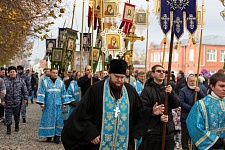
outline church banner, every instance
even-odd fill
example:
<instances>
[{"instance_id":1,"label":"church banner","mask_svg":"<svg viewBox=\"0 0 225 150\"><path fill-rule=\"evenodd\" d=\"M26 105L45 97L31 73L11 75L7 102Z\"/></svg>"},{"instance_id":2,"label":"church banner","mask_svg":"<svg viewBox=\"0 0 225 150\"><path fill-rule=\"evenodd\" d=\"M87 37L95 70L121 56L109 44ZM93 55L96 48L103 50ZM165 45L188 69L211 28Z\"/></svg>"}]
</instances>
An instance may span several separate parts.
<instances>
[{"instance_id":1,"label":"church banner","mask_svg":"<svg viewBox=\"0 0 225 150\"><path fill-rule=\"evenodd\" d=\"M48 56L50 60L51 58L52 52L52 48L55 47L56 47L56 39L46 39L46 60L48 60Z\"/></svg>"},{"instance_id":2,"label":"church banner","mask_svg":"<svg viewBox=\"0 0 225 150\"><path fill-rule=\"evenodd\" d=\"M92 49L91 47L90 55L90 60L89 58L90 62L91 65L92 59L93 57L93 68L93 72L97 72L96 71L98 64L101 53L101 52L100 48L94 47L93 46L93 51L92 53ZM91 54L93 54L93 56L92 58Z\"/></svg>"},{"instance_id":3,"label":"church banner","mask_svg":"<svg viewBox=\"0 0 225 150\"><path fill-rule=\"evenodd\" d=\"M168 35L166 34L170 31L171 27L171 18L170 11L170 7L171 6L167 5L167 1L165 0L161 0L160 19L160 25L162 30L165 35Z\"/></svg>"},{"instance_id":4,"label":"church banner","mask_svg":"<svg viewBox=\"0 0 225 150\"><path fill-rule=\"evenodd\" d=\"M63 48L54 48L52 49L51 64L51 68L58 68L56 69L62 68L62 62L63 52Z\"/></svg>"},{"instance_id":5,"label":"church banner","mask_svg":"<svg viewBox=\"0 0 225 150\"><path fill-rule=\"evenodd\" d=\"M58 37L58 46L56 47L63 48L64 42L65 44L66 37L65 32L66 34L66 28L59 28Z\"/></svg>"},{"instance_id":6,"label":"church banner","mask_svg":"<svg viewBox=\"0 0 225 150\"><path fill-rule=\"evenodd\" d=\"M82 38L82 33L80 33L80 38L81 36L80 40L80 44L81 44L81 40L83 40L83 50L85 51L89 51L89 49L91 46L91 33L83 33L83 37Z\"/></svg>"},{"instance_id":7,"label":"church banner","mask_svg":"<svg viewBox=\"0 0 225 150\"><path fill-rule=\"evenodd\" d=\"M126 34L128 34L131 28L133 22L135 11L135 5L129 4L130 3L125 3L124 8L123 16L121 25L120 25L119 29L122 29L123 27L123 32Z\"/></svg>"},{"instance_id":8,"label":"church banner","mask_svg":"<svg viewBox=\"0 0 225 150\"><path fill-rule=\"evenodd\" d=\"M88 17L88 27L91 27L92 23L93 7L93 3L95 3L94 14L94 28L93 26L94 30L96 30L98 25L100 28L101 24L100 14L101 6L101 0L90 0L89 2Z\"/></svg>"},{"instance_id":9,"label":"church banner","mask_svg":"<svg viewBox=\"0 0 225 150\"><path fill-rule=\"evenodd\" d=\"M191 0L189 4L186 9L186 21L187 19L186 23L187 29L191 34L195 34L194 33L197 29L197 23L198 25L197 21L197 17L196 8L197 10L196 5L196 0Z\"/></svg>"},{"instance_id":10,"label":"church banner","mask_svg":"<svg viewBox=\"0 0 225 150\"><path fill-rule=\"evenodd\" d=\"M76 48L77 33L78 31L70 29L71 28L66 28L66 32L65 34L66 38L65 43L63 46L64 51L63 53L62 64L62 68L63 68L67 71L68 69L72 69L73 63L73 54Z\"/></svg>"},{"instance_id":11,"label":"church banner","mask_svg":"<svg viewBox=\"0 0 225 150\"><path fill-rule=\"evenodd\" d=\"M161 0L161 8L160 19L161 29L162 29L164 34L166 35L170 29L170 24L171 20L172 20L174 32L175 35L178 40L180 39L184 32L184 16L182 15L186 14L185 18L187 30L192 34L196 31L197 27L196 10L196 0L183 0L179 1L169 0ZM173 12L173 17L171 17L170 12Z\"/></svg>"}]
</instances>

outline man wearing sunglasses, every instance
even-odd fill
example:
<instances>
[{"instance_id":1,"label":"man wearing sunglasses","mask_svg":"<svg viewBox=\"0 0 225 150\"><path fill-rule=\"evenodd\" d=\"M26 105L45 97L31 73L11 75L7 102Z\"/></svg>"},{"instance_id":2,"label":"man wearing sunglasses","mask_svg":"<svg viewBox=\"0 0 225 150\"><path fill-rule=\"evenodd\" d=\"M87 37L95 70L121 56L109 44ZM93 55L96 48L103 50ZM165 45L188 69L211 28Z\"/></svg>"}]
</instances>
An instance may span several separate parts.
<instances>
[{"instance_id":1,"label":"man wearing sunglasses","mask_svg":"<svg viewBox=\"0 0 225 150\"><path fill-rule=\"evenodd\" d=\"M62 141L65 149L68 150L72 149L75 150L95 150L104 149L117 150L121 149L126 150L135 150L134 138L140 139L141 135L140 130L143 126L136 126L137 123L140 123L139 119L142 118L141 112L143 114L141 101L136 91L130 84L125 82L125 76L127 67L127 63L123 60L113 59L110 63L109 72L109 76L107 79L98 81L90 87L84 95L76 108L71 114L69 118L64 126L62 134Z\"/></svg>"},{"instance_id":2,"label":"man wearing sunglasses","mask_svg":"<svg viewBox=\"0 0 225 150\"><path fill-rule=\"evenodd\" d=\"M165 122L167 123L166 128L167 126L165 149L170 150L174 150L174 138L175 126L173 120L172 113L172 109L175 108L179 107L179 101L177 96L170 85L166 86L164 82L163 83L165 76L165 72L164 68L160 65L156 65L154 66L153 66L151 71L152 71L153 80L149 82L143 90L140 96L144 107L146 109L148 109L149 113L145 120L147 121L147 128L143 137L142 138L142 142L139 148L139 150L159 150L161 149L162 137L162 131L163 123ZM165 107L164 107L166 91L169 95L168 100L168 115L163 115L164 111ZM162 108L161 111L156 111L160 108Z\"/></svg>"}]
</instances>

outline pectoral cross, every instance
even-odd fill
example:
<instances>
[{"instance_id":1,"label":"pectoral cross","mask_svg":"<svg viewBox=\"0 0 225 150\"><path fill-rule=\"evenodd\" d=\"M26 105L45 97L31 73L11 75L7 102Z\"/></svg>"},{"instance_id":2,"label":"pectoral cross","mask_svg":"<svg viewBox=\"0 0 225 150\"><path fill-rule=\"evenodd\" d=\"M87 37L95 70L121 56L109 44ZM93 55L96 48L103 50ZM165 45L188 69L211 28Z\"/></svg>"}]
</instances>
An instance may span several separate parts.
<instances>
[{"instance_id":1,"label":"pectoral cross","mask_svg":"<svg viewBox=\"0 0 225 150\"><path fill-rule=\"evenodd\" d=\"M114 108L115 116L115 118L117 118L120 112L119 107L117 105L115 110Z\"/></svg>"}]
</instances>

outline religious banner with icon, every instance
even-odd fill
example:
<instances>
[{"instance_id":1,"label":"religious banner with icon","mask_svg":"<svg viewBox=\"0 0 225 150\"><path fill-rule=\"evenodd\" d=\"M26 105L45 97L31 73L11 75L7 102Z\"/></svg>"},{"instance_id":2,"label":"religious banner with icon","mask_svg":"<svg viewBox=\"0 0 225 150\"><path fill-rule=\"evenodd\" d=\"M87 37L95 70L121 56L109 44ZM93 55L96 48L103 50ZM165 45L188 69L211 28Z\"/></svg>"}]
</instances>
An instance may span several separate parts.
<instances>
[{"instance_id":1,"label":"religious banner with icon","mask_svg":"<svg viewBox=\"0 0 225 150\"><path fill-rule=\"evenodd\" d=\"M90 49L90 59L89 57L90 63L89 63L90 65L93 57L93 72L97 72L96 71L98 64L101 53L101 49L96 47L93 47L93 52L92 52L92 48ZM91 56L91 54L93 54L93 56Z\"/></svg>"},{"instance_id":2,"label":"religious banner with icon","mask_svg":"<svg viewBox=\"0 0 225 150\"><path fill-rule=\"evenodd\" d=\"M83 52L82 55L82 63L79 61L81 61L80 57L81 55L80 51L75 51L74 53L74 57L73 68L74 70L79 71L84 71L86 66L89 65L89 56L90 58L89 54L90 56L89 52ZM80 67L80 65L81 65L83 66ZM80 69L81 67L81 70Z\"/></svg>"},{"instance_id":3,"label":"religious banner with icon","mask_svg":"<svg viewBox=\"0 0 225 150\"><path fill-rule=\"evenodd\" d=\"M175 36L179 40L182 35L183 35L184 31L184 19L185 17L186 19L186 26L188 31L192 34L192 36L197 29L197 24L196 9L197 5L196 4L196 0L184 0L180 1L168 0L161 0L161 9L160 18L161 28L165 35L169 32L171 27L171 23L172 21ZM171 17L171 12L173 12L173 17ZM186 16L184 17L183 14L186 14ZM171 18L172 19L174 20L171 21Z\"/></svg>"},{"instance_id":4,"label":"religious banner with icon","mask_svg":"<svg viewBox=\"0 0 225 150\"><path fill-rule=\"evenodd\" d=\"M63 48L52 48L51 64L51 68L58 68L56 69L62 68L62 62L63 52Z\"/></svg>"},{"instance_id":5,"label":"religious banner with icon","mask_svg":"<svg viewBox=\"0 0 225 150\"><path fill-rule=\"evenodd\" d=\"M117 15L117 5L115 1L114 2L110 1L104 1L103 6L103 8L102 12L103 10L102 14L103 12L103 17L116 17Z\"/></svg>"},{"instance_id":6,"label":"religious banner with icon","mask_svg":"<svg viewBox=\"0 0 225 150\"><path fill-rule=\"evenodd\" d=\"M136 25L146 25L147 23L147 12L137 12L136 14L135 21Z\"/></svg>"},{"instance_id":7,"label":"religious banner with icon","mask_svg":"<svg viewBox=\"0 0 225 150\"><path fill-rule=\"evenodd\" d=\"M80 44L82 39L83 41L83 50L85 51L89 51L89 49L91 46L91 33L83 33L83 37L82 38L82 33L80 33Z\"/></svg>"},{"instance_id":8,"label":"religious banner with icon","mask_svg":"<svg viewBox=\"0 0 225 150\"><path fill-rule=\"evenodd\" d=\"M65 32L66 34L66 28L59 28L58 35L58 46L56 47L63 48L64 42L65 44L66 37Z\"/></svg>"},{"instance_id":9,"label":"religious banner with icon","mask_svg":"<svg viewBox=\"0 0 225 150\"><path fill-rule=\"evenodd\" d=\"M122 22L119 28L120 29L124 28L123 29L123 32L126 34L128 34L131 28L133 22L135 11L135 5L129 4L130 3L125 3L124 8L123 16L122 18Z\"/></svg>"},{"instance_id":10,"label":"religious banner with icon","mask_svg":"<svg viewBox=\"0 0 225 150\"><path fill-rule=\"evenodd\" d=\"M147 10L142 7L138 8L140 9L136 9L135 16L135 20L134 18L135 22L134 20L137 30L141 33L139 34L143 34L143 32L147 29L146 25L148 25L148 18L149 14L148 10Z\"/></svg>"},{"instance_id":11,"label":"religious banner with icon","mask_svg":"<svg viewBox=\"0 0 225 150\"><path fill-rule=\"evenodd\" d=\"M70 29L71 28L66 28L65 39L66 37L65 44L63 46L64 51L63 53L62 64L62 68L64 68L66 72L68 69L68 68L72 69L73 63L73 54L76 48L76 43L75 43L77 39L77 33L78 31Z\"/></svg>"},{"instance_id":12,"label":"religious banner with icon","mask_svg":"<svg viewBox=\"0 0 225 150\"><path fill-rule=\"evenodd\" d=\"M93 7L94 7L94 30L98 29L97 28L97 26L101 26L100 12L101 8L101 0L90 0L89 2L88 17L88 27L91 27L92 23L92 21ZM93 6L94 4L95 6Z\"/></svg>"},{"instance_id":13,"label":"religious banner with icon","mask_svg":"<svg viewBox=\"0 0 225 150\"><path fill-rule=\"evenodd\" d=\"M101 51L105 53L105 58L106 62L107 60L116 58L117 60L117 56L118 56L122 57L127 50L126 51L124 39L127 36L120 30L122 29L117 29L114 27L112 25L110 29L105 29L102 33L101 31L102 41L102 46Z\"/></svg>"},{"instance_id":14,"label":"religious banner with icon","mask_svg":"<svg viewBox=\"0 0 225 150\"><path fill-rule=\"evenodd\" d=\"M45 55L47 61L49 57L50 60L51 58L52 52L52 48L55 47L56 47L56 39L46 39L46 57Z\"/></svg>"}]
</instances>

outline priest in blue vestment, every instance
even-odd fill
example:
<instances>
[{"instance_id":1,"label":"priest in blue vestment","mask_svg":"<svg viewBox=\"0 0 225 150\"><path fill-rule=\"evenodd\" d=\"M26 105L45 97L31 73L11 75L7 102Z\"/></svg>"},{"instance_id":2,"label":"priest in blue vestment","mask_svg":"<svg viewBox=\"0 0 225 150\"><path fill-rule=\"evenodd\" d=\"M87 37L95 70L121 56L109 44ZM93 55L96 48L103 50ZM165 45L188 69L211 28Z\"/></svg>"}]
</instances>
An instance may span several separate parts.
<instances>
[{"instance_id":1,"label":"priest in blue vestment","mask_svg":"<svg viewBox=\"0 0 225 150\"><path fill-rule=\"evenodd\" d=\"M70 95L70 101L71 103L69 105L68 118L72 112L78 104L80 100L81 96L81 92L80 88L77 83L78 82L74 80L72 81L71 81L67 91L68 95Z\"/></svg>"},{"instance_id":2,"label":"priest in blue vestment","mask_svg":"<svg viewBox=\"0 0 225 150\"><path fill-rule=\"evenodd\" d=\"M219 149L224 149L225 145L225 75L221 73L216 73L210 77L210 87L212 91L210 95L208 95L202 99L197 101L192 108L190 112L186 121L187 127L191 138L193 142L198 149L198 150Z\"/></svg>"},{"instance_id":3,"label":"priest in blue vestment","mask_svg":"<svg viewBox=\"0 0 225 150\"><path fill-rule=\"evenodd\" d=\"M129 84L125 82L125 76L127 67L127 63L123 60L113 59L110 63L109 73L109 77L107 79L99 81L95 83L90 87L82 98L78 105L71 114L63 128L62 135L62 141L63 145L66 150L102 150L106 149L115 150L134 150L135 148L134 139L139 139L145 131L142 131L143 125L139 119L141 119L143 115L149 115L144 112L141 101L135 89Z\"/></svg>"},{"instance_id":4,"label":"priest in blue vestment","mask_svg":"<svg viewBox=\"0 0 225 150\"><path fill-rule=\"evenodd\" d=\"M51 142L52 138L53 136L55 144L60 142L60 138L63 126L62 109L66 107L65 105L70 103L69 98L69 96L66 91L65 86L62 80L57 76L58 74L58 70L54 68L51 69L50 77L44 77L44 78L41 83L38 92L36 103L40 104L40 106L43 110L42 111L42 115L39 128L38 135L42 137L46 137L46 142Z\"/></svg>"}]
</instances>

